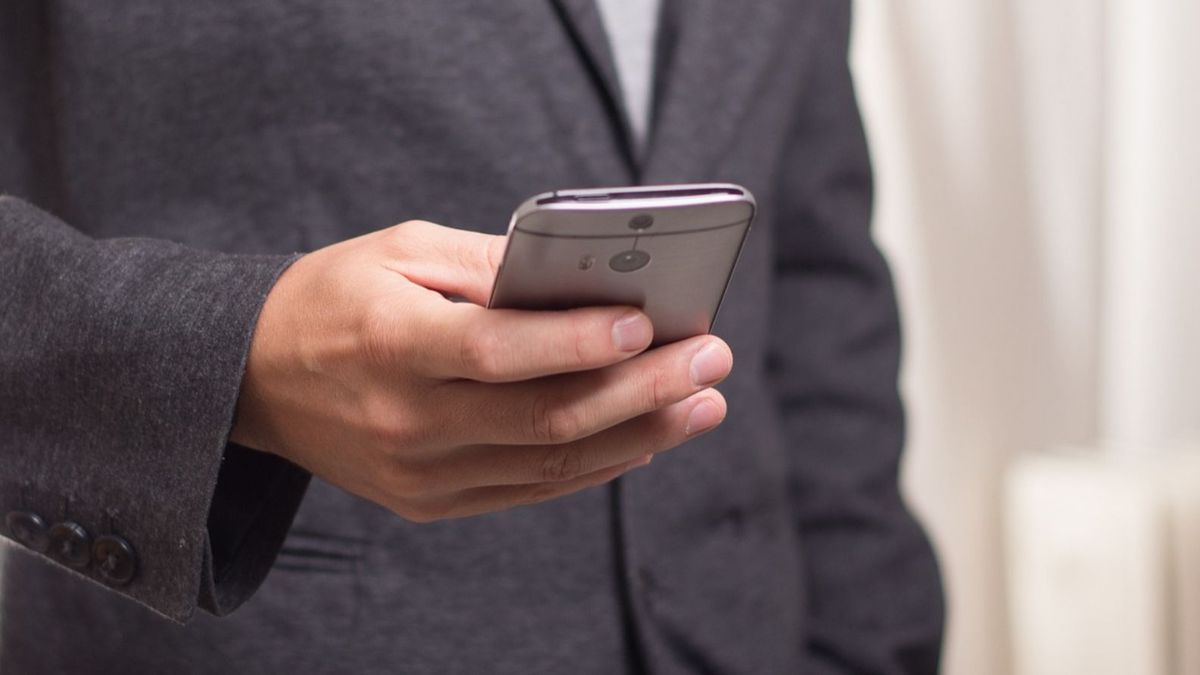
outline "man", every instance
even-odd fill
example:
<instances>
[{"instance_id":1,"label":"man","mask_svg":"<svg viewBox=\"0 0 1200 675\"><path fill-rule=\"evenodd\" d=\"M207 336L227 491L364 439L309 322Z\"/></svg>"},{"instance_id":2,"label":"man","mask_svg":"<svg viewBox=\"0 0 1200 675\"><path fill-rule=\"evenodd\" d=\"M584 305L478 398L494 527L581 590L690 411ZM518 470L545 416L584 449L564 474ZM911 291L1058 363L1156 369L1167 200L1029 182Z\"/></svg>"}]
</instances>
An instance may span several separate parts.
<instances>
[{"instance_id":1,"label":"man","mask_svg":"<svg viewBox=\"0 0 1200 675\"><path fill-rule=\"evenodd\" d=\"M657 19L652 94L637 95L636 32L586 0L478 2L41 3L6 2L0 20L0 149L0 318L0 514L14 543L5 574L0 672L922 673L936 671L943 613L936 567L924 536L903 505L896 485L903 424L895 387L899 334L889 274L869 238L870 170L846 65L849 8L843 0L667 1ZM554 188L701 181L739 181L758 195L759 216L722 310L716 333L646 352L653 328L633 308L591 308L558 314L483 310L508 212L526 196Z\"/></svg>"}]
</instances>

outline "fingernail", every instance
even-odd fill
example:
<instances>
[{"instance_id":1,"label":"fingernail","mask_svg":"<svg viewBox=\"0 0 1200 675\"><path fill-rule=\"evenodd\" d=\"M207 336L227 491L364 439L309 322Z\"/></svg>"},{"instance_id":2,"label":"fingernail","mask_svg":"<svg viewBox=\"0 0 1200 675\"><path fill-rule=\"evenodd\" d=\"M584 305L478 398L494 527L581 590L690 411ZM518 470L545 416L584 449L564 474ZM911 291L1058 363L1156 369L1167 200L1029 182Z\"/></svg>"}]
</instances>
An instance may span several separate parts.
<instances>
[{"instance_id":1,"label":"fingernail","mask_svg":"<svg viewBox=\"0 0 1200 675\"><path fill-rule=\"evenodd\" d=\"M640 350L650 343L653 331L651 323L645 315L637 312L630 312L614 322L612 332L614 346L619 350L627 352Z\"/></svg>"},{"instance_id":2,"label":"fingernail","mask_svg":"<svg viewBox=\"0 0 1200 675\"><path fill-rule=\"evenodd\" d=\"M723 414L719 406L710 400L706 399L697 404L690 412L684 433L689 436L710 430L719 424L723 418Z\"/></svg>"},{"instance_id":3,"label":"fingernail","mask_svg":"<svg viewBox=\"0 0 1200 675\"><path fill-rule=\"evenodd\" d=\"M696 353L690 364L690 372L693 383L697 386L707 386L717 382L729 374L732 364L728 352L715 342L710 342Z\"/></svg>"}]
</instances>

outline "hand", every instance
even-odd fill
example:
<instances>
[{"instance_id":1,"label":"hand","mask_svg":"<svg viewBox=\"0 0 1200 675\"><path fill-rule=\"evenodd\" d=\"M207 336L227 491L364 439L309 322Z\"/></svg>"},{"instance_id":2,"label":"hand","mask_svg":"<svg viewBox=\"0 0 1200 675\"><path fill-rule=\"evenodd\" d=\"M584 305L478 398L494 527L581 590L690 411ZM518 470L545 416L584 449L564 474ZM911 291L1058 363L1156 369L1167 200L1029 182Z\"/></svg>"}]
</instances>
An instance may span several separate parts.
<instances>
[{"instance_id":1,"label":"hand","mask_svg":"<svg viewBox=\"0 0 1200 675\"><path fill-rule=\"evenodd\" d=\"M711 387L729 374L733 355L720 339L705 335L647 351L653 331L647 316L630 307L602 307L553 312L484 309L504 247L503 238L413 221L327 247L302 257L283 274L267 298L254 335L232 435L235 442L285 457L332 483L418 522L480 514L551 499L608 481L720 423L726 412L725 400Z\"/></svg>"}]
</instances>

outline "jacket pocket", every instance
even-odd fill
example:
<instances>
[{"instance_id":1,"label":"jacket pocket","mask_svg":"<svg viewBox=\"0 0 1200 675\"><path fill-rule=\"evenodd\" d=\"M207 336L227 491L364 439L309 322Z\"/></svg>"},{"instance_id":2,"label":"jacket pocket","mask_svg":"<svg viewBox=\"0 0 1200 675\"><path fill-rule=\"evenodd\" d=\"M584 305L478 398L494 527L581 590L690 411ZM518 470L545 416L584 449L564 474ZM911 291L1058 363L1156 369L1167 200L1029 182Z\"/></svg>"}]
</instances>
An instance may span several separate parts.
<instances>
[{"instance_id":1,"label":"jacket pocket","mask_svg":"<svg viewBox=\"0 0 1200 675\"><path fill-rule=\"evenodd\" d=\"M356 574L364 557L367 541L356 537L324 533L300 528L293 528L281 547L273 569L277 571L319 574Z\"/></svg>"}]
</instances>

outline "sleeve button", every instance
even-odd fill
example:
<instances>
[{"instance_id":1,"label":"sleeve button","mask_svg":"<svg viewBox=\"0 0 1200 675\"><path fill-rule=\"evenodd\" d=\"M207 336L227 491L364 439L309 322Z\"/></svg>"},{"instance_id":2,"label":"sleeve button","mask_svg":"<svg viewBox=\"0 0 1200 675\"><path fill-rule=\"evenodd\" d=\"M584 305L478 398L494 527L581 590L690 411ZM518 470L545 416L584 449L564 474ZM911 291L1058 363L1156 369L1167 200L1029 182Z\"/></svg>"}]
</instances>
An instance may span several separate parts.
<instances>
[{"instance_id":1,"label":"sleeve button","mask_svg":"<svg viewBox=\"0 0 1200 675\"><path fill-rule=\"evenodd\" d=\"M123 538L113 535L104 535L97 537L91 553L95 561L99 575L107 584L114 587L127 585L135 576L137 569L137 561L133 547Z\"/></svg>"},{"instance_id":2,"label":"sleeve button","mask_svg":"<svg viewBox=\"0 0 1200 675\"><path fill-rule=\"evenodd\" d=\"M46 522L36 513L21 511L14 511L7 514L5 520L7 530L14 540L32 550L45 553L49 542Z\"/></svg>"},{"instance_id":3,"label":"sleeve button","mask_svg":"<svg viewBox=\"0 0 1200 675\"><path fill-rule=\"evenodd\" d=\"M91 540L86 530L79 524L69 521L56 524L49 530L49 555L66 565L78 570L86 569L90 565L91 559Z\"/></svg>"}]
</instances>

